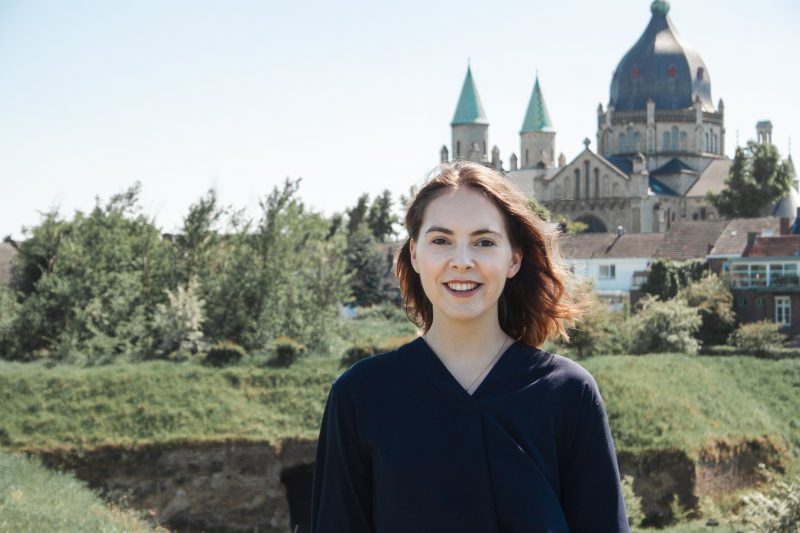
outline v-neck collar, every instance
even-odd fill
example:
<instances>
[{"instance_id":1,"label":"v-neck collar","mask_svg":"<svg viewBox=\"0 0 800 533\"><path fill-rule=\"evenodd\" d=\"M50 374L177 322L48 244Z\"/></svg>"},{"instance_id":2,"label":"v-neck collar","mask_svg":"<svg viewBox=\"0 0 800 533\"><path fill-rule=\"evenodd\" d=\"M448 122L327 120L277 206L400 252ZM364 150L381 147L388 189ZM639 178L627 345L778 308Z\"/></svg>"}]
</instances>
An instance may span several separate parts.
<instances>
[{"instance_id":1,"label":"v-neck collar","mask_svg":"<svg viewBox=\"0 0 800 533\"><path fill-rule=\"evenodd\" d=\"M439 390L452 402L461 409L470 410L476 408L479 402L486 397L492 383L504 374L506 367L512 363L513 355L520 341L515 341L506 348L492 367L484 377L471 396L450 372L428 344L421 336L412 341L413 350L422 366L423 373L432 381L434 386Z\"/></svg>"}]
</instances>

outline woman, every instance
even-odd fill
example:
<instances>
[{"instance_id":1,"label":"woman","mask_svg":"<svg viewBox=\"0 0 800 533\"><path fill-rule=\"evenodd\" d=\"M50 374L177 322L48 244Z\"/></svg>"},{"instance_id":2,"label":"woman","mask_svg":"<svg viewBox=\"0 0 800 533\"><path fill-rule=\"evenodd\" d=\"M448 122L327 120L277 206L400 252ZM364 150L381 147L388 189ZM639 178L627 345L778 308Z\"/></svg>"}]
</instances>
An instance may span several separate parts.
<instances>
[{"instance_id":1,"label":"woman","mask_svg":"<svg viewBox=\"0 0 800 533\"><path fill-rule=\"evenodd\" d=\"M565 327L577 318L580 306L570 299L566 285L570 275L559 263L546 227L527 207L525 199L499 173L478 164L459 162L441 166L409 204L405 222L409 238L394 260L407 314L425 334L392 352L368 358L347 369L333 384L325 409L317 452L312 493L312 532L386 533L451 532L499 533L628 531L613 443L598 386L588 372L571 360L536 349L548 338L566 335Z\"/></svg>"}]
</instances>

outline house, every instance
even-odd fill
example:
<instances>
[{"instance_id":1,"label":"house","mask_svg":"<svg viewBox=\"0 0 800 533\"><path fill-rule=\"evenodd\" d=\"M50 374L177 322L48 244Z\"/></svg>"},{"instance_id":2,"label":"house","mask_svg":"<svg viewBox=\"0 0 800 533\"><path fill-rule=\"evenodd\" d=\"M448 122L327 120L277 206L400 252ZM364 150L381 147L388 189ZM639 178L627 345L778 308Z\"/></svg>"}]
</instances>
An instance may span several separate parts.
<instances>
[{"instance_id":1,"label":"house","mask_svg":"<svg viewBox=\"0 0 800 533\"><path fill-rule=\"evenodd\" d=\"M723 265L723 272L729 277L734 297L734 304L737 317L740 322L751 322L763 320L775 321L784 332L793 336L800 334L800 253L800 234L781 234L766 236L753 232L747 234L747 244L741 257L731 257Z\"/></svg>"},{"instance_id":2,"label":"house","mask_svg":"<svg viewBox=\"0 0 800 533\"><path fill-rule=\"evenodd\" d=\"M626 303L634 303L641 295L639 289L646 279L647 270L654 259L661 258L677 261L693 259L705 259L728 224L727 220L674 221L666 232L660 233L587 233L562 237L560 247L562 255L578 277L593 280L596 292L602 301L608 303L611 309L622 309Z\"/></svg>"}]
</instances>

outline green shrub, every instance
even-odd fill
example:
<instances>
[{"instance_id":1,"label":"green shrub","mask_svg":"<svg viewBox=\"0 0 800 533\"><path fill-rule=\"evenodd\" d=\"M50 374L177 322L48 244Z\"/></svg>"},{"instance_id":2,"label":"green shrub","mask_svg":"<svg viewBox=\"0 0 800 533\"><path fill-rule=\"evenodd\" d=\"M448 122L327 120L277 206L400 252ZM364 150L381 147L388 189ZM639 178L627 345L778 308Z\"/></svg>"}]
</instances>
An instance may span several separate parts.
<instances>
[{"instance_id":1,"label":"green shrub","mask_svg":"<svg viewBox=\"0 0 800 533\"><path fill-rule=\"evenodd\" d=\"M567 348L568 352L572 354L579 360L593 355L608 354L621 354L629 352L630 343L624 318L624 313L610 311L605 303L601 302L595 293L591 292L591 287L587 287L586 292L580 297L587 302L587 308L582 321L568 330L569 342L558 339L558 344Z\"/></svg>"},{"instance_id":2,"label":"green shrub","mask_svg":"<svg viewBox=\"0 0 800 533\"><path fill-rule=\"evenodd\" d=\"M653 296L649 296L639 301L640 311L629 319L632 323L632 353L641 354L665 352L678 352L692 355L697 353L699 348L698 341L693 337L701 325L701 319L697 310L690 307L683 301L676 299L664 301L660 301Z\"/></svg>"},{"instance_id":3,"label":"green shrub","mask_svg":"<svg viewBox=\"0 0 800 533\"><path fill-rule=\"evenodd\" d=\"M271 362L271 366L282 367L289 367L296 361L306 353L306 346L289 337L281 336L273 341L273 350L275 354Z\"/></svg>"},{"instance_id":4,"label":"green shrub","mask_svg":"<svg viewBox=\"0 0 800 533\"><path fill-rule=\"evenodd\" d=\"M406 337L389 337L380 341L373 339L369 339L357 342L347 349L341 360L342 367L348 367L363 359L373 355L391 351L409 342L415 338L414 336L408 336Z\"/></svg>"},{"instance_id":5,"label":"green shrub","mask_svg":"<svg viewBox=\"0 0 800 533\"><path fill-rule=\"evenodd\" d=\"M206 355L204 362L209 365L217 367L225 366L238 363L246 355L246 351L240 346L232 342L227 341L223 341L212 346Z\"/></svg>"},{"instance_id":6,"label":"green shrub","mask_svg":"<svg viewBox=\"0 0 800 533\"><path fill-rule=\"evenodd\" d=\"M692 282L678 292L676 298L683 300L689 306L698 310L701 318L701 324L696 337L704 346L711 345L724 344L735 326L735 314L733 308L733 295L728 285L719 277L713 273L697 281Z\"/></svg>"},{"instance_id":7,"label":"green shrub","mask_svg":"<svg viewBox=\"0 0 800 533\"><path fill-rule=\"evenodd\" d=\"M366 307L361 307L357 309L355 320L361 320L374 319L374 318L393 321L406 322L408 319L403 309L396 305L389 303L385 303Z\"/></svg>"},{"instance_id":8,"label":"green shrub","mask_svg":"<svg viewBox=\"0 0 800 533\"><path fill-rule=\"evenodd\" d=\"M774 478L770 473L767 493L751 492L742 497L741 502L743 509L739 516L739 520L744 524L754 526L756 531L780 533L797 533L800 529L800 477L790 480L782 480Z\"/></svg>"},{"instance_id":9,"label":"green shrub","mask_svg":"<svg viewBox=\"0 0 800 533\"><path fill-rule=\"evenodd\" d=\"M655 296L661 300L668 300L674 298L680 289L687 286L691 283L700 279L707 270L707 266L704 260L693 259L685 261L672 261L668 259L655 259L648 269L647 279L640 289L645 293Z\"/></svg>"},{"instance_id":10,"label":"green shrub","mask_svg":"<svg viewBox=\"0 0 800 533\"><path fill-rule=\"evenodd\" d=\"M167 304L157 304L153 324L154 353L163 356L167 354L167 358L177 360L186 358L191 354L197 353L202 347L202 324L205 319L203 308L204 302L200 296L200 286L197 278L193 278L184 286L179 286L175 292L166 289L168 300Z\"/></svg>"},{"instance_id":11,"label":"green shrub","mask_svg":"<svg viewBox=\"0 0 800 533\"><path fill-rule=\"evenodd\" d=\"M748 353L759 356L763 356L767 354L771 351L781 347L785 338L784 334L780 332L777 324L767 320L740 325L729 337L729 344L737 347L741 352Z\"/></svg>"},{"instance_id":12,"label":"green shrub","mask_svg":"<svg viewBox=\"0 0 800 533\"><path fill-rule=\"evenodd\" d=\"M633 477L629 475L625 475L622 480L621 486L629 527L638 527L641 523L645 516L641 506L641 497L637 496L634 491L633 486L634 481Z\"/></svg>"}]
</instances>

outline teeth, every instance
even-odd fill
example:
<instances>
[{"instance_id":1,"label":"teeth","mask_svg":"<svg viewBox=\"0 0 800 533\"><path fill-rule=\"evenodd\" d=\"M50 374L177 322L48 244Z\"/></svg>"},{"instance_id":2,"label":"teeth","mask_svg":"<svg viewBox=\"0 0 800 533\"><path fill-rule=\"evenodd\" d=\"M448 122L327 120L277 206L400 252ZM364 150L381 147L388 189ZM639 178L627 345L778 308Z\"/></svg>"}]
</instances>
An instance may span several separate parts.
<instances>
[{"instance_id":1,"label":"teeth","mask_svg":"<svg viewBox=\"0 0 800 533\"><path fill-rule=\"evenodd\" d=\"M456 291L468 291L472 290L477 287L478 284L473 282L474 283L449 283L447 284L450 289Z\"/></svg>"}]
</instances>

